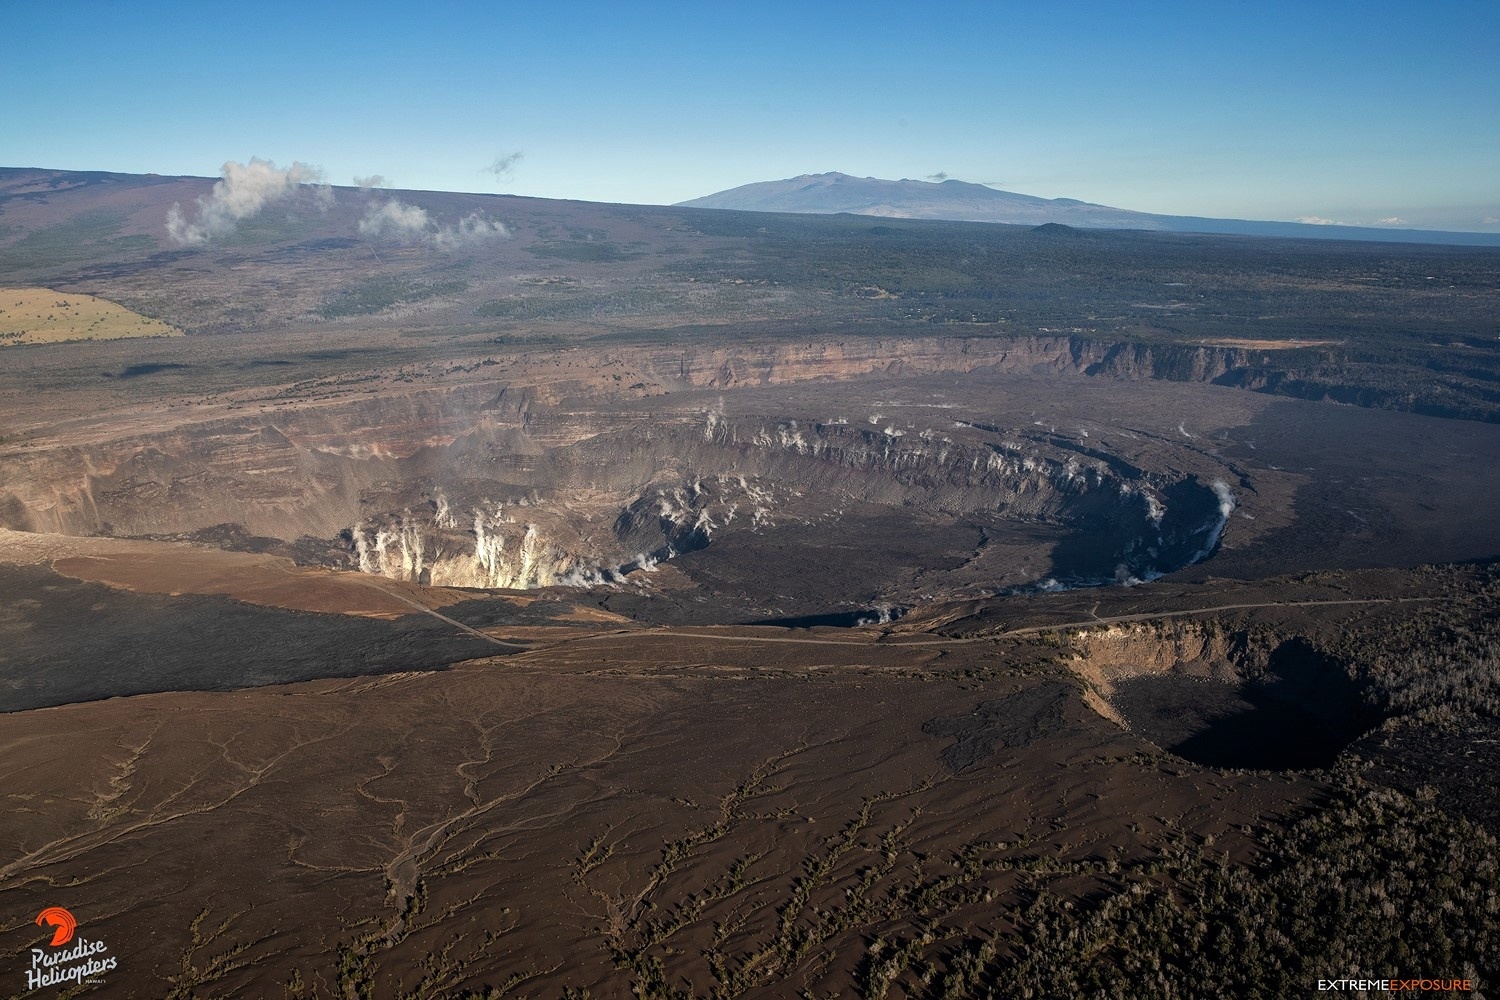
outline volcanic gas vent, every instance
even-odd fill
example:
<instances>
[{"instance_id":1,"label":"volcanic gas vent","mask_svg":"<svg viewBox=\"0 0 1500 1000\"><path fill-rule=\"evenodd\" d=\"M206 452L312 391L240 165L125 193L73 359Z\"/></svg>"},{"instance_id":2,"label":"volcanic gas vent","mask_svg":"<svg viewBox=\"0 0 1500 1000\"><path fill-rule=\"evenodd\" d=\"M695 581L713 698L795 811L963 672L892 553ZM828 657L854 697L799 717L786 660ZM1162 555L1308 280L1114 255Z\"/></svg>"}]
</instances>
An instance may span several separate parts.
<instances>
[{"instance_id":1,"label":"volcanic gas vent","mask_svg":"<svg viewBox=\"0 0 1500 1000\"><path fill-rule=\"evenodd\" d=\"M715 531L740 517L748 499L766 499L770 491L761 491L739 478L737 482L716 477L683 484L650 486L633 498L602 495L543 498L533 493L498 502L485 498L456 504L440 489L428 502L392 515L375 516L347 533L358 570L422 584L489 589L528 589L553 586L581 587L620 583L635 570L651 571L661 562L708 545ZM767 517L764 508L753 508L752 524Z\"/></svg>"}]
</instances>

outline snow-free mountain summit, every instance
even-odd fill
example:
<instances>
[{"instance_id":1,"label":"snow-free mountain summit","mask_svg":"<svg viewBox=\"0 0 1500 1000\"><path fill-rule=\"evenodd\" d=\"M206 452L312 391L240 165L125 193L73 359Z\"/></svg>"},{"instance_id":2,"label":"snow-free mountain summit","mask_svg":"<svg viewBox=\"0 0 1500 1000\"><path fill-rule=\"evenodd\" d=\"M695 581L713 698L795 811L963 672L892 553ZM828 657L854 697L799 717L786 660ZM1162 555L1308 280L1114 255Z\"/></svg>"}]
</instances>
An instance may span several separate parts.
<instances>
[{"instance_id":1,"label":"snow-free mountain summit","mask_svg":"<svg viewBox=\"0 0 1500 1000\"><path fill-rule=\"evenodd\" d=\"M1128 210L1068 198L1046 199L953 179L938 182L911 179L889 180L831 172L749 184L679 203L685 207L805 214L845 213L878 217L980 222L1020 225L1060 224L1084 228L1127 229L1245 235L1481 245L1500 245L1500 234L1452 232L1161 215Z\"/></svg>"}]
</instances>

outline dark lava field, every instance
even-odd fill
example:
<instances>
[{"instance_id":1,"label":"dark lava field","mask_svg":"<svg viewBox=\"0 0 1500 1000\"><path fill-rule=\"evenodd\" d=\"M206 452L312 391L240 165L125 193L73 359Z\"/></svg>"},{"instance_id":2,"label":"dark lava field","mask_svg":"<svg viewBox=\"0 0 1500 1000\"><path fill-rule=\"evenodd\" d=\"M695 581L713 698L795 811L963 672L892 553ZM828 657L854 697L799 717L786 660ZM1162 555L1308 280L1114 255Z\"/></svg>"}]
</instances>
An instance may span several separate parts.
<instances>
[{"instance_id":1,"label":"dark lava field","mask_svg":"<svg viewBox=\"0 0 1500 1000\"><path fill-rule=\"evenodd\" d=\"M182 336L0 345L0 845L0 952L28 962L39 909L65 905L121 962L98 996L194 998L1289 997L1346 975L1470 978L1484 992L1500 981L1500 854L1493 770L1500 706L1500 250L777 215L399 191L439 220L486 219L486 240L448 246L360 233L372 191L297 197L201 248L170 245L165 213L208 190L203 179L0 170L0 287L100 297Z\"/></svg>"}]
</instances>

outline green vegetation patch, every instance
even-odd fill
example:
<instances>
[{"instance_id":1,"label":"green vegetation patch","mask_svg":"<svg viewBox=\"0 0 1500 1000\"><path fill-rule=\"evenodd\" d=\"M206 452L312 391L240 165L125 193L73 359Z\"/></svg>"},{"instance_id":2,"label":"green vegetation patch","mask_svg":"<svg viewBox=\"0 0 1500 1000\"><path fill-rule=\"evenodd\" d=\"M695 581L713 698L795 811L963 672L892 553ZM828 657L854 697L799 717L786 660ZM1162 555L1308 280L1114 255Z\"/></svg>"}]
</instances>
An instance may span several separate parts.
<instances>
[{"instance_id":1,"label":"green vegetation patch","mask_svg":"<svg viewBox=\"0 0 1500 1000\"><path fill-rule=\"evenodd\" d=\"M1024 940L1005 942L1015 957L996 961L994 945L978 939L945 965L974 971L944 997L982 996L981 983L993 983L1003 996L1038 997L1186 998L1213 995L1259 999L1312 994L1319 979L1421 977L1496 982L1500 952L1500 850L1493 836L1425 800L1365 785L1357 776L1344 775L1332 800L1305 818L1271 846L1262 865L1254 867L1214 859L1212 852L1182 844L1092 907L1079 907L1047 891L1023 915Z\"/></svg>"}]
</instances>

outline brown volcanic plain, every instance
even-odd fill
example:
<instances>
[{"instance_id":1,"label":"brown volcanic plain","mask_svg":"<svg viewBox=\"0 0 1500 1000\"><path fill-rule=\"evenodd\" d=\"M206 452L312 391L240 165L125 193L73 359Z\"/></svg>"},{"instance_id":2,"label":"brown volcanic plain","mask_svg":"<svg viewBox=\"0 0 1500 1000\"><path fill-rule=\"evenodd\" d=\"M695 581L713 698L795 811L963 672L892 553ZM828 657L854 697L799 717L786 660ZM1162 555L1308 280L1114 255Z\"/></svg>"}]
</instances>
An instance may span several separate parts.
<instances>
[{"instance_id":1,"label":"brown volcanic plain","mask_svg":"<svg viewBox=\"0 0 1500 1000\"><path fill-rule=\"evenodd\" d=\"M0 796L0 995L23 995L41 908L64 905L120 962L90 994L127 997L876 997L1305 995L1323 978L1412 974L1498 981L1500 878L1493 790L1499 711L1500 255L1493 251L783 216L408 192L304 191L202 248L168 245L165 211L208 191L203 179L0 170L0 282L101 297L188 332L186 338L0 347ZM362 213L396 196L447 222L478 212L508 231L465 246L361 236Z\"/></svg>"}]
</instances>

